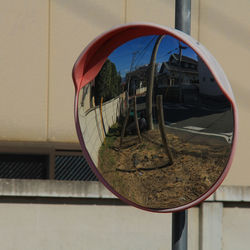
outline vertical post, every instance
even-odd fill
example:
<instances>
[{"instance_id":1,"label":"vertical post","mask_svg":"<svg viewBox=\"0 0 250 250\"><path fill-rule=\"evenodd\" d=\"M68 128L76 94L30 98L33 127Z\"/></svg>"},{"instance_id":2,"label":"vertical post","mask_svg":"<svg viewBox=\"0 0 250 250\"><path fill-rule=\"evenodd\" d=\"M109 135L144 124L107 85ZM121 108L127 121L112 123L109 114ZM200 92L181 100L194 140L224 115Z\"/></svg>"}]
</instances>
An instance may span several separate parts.
<instances>
[{"instance_id":1,"label":"vertical post","mask_svg":"<svg viewBox=\"0 0 250 250\"><path fill-rule=\"evenodd\" d=\"M149 66L150 70L148 83L147 83L146 102L146 114L148 126L148 130L152 130L153 128L153 123L152 108L153 104L152 103L153 96L153 92L155 73L155 62L158 49L162 39L163 39L164 35L160 35L157 39L154 46L151 57Z\"/></svg>"},{"instance_id":2,"label":"vertical post","mask_svg":"<svg viewBox=\"0 0 250 250\"><path fill-rule=\"evenodd\" d=\"M163 108L162 95L157 95L156 99L157 109L158 118L159 128L162 140L163 145L165 149L165 151L169 159L169 162L171 166L173 163L173 159L172 154L169 148L168 142L166 134L164 127L164 119Z\"/></svg>"},{"instance_id":3,"label":"vertical post","mask_svg":"<svg viewBox=\"0 0 250 250\"><path fill-rule=\"evenodd\" d=\"M142 141L140 131L138 120L137 111L136 98L136 94L134 97L134 120L136 127L138 137L140 144Z\"/></svg>"},{"instance_id":4,"label":"vertical post","mask_svg":"<svg viewBox=\"0 0 250 250\"><path fill-rule=\"evenodd\" d=\"M101 97L100 108L100 116L102 128L102 131L104 143L105 145L105 133L106 135L105 130L104 124L102 111L103 103L103 97Z\"/></svg>"},{"instance_id":5,"label":"vertical post","mask_svg":"<svg viewBox=\"0 0 250 250\"><path fill-rule=\"evenodd\" d=\"M172 214L172 250L187 250L187 231L188 215L187 210L183 210L185 211L177 212ZM175 3L175 28L184 32L188 34L190 34L191 28L191 0L176 0Z\"/></svg>"},{"instance_id":6,"label":"vertical post","mask_svg":"<svg viewBox=\"0 0 250 250\"><path fill-rule=\"evenodd\" d=\"M176 0L175 3L175 28L184 32L190 35L191 27L191 0Z\"/></svg>"},{"instance_id":7,"label":"vertical post","mask_svg":"<svg viewBox=\"0 0 250 250\"><path fill-rule=\"evenodd\" d=\"M52 148L50 148L50 151L49 156L47 160L48 168L48 178L51 180L55 179L55 150L52 146Z\"/></svg>"},{"instance_id":8,"label":"vertical post","mask_svg":"<svg viewBox=\"0 0 250 250\"><path fill-rule=\"evenodd\" d=\"M128 122L131 109L131 106L129 104L128 102L128 104L127 111L125 119L123 123L121 134L120 141L120 147L122 146L124 135L125 137L125 133L126 127Z\"/></svg>"},{"instance_id":9,"label":"vertical post","mask_svg":"<svg viewBox=\"0 0 250 250\"><path fill-rule=\"evenodd\" d=\"M217 250L221 250L223 247L222 237L223 231L222 224L223 226L223 203L221 202L203 202L200 207L200 233L201 239L199 243L199 249L202 250L211 250L209 249Z\"/></svg>"},{"instance_id":10,"label":"vertical post","mask_svg":"<svg viewBox=\"0 0 250 250\"><path fill-rule=\"evenodd\" d=\"M185 211L177 212L173 213L172 216L172 250L187 250L187 227L188 221L187 210L183 210Z\"/></svg>"}]
</instances>

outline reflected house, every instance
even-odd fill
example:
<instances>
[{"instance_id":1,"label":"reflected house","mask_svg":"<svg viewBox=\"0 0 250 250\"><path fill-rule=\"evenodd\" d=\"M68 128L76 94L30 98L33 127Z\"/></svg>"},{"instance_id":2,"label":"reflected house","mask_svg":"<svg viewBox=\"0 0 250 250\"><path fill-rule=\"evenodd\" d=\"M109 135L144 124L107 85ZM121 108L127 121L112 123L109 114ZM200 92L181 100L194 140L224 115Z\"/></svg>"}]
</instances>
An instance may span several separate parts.
<instances>
[{"instance_id":1,"label":"reflected house","mask_svg":"<svg viewBox=\"0 0 250 250\"><path fill-rule=\"evenodd\" d=\"M147 88L146 86L147 86L148 70L149 69L148 65L144 65L138 68L133 71L126 74L126 83L129 83L129 95L140 95L145 93Z\"/></svg>"},{"instance_id":2,"label":"reflected house","mask_svg":"<svg viewBox=\"0 0 250 250\"><path fill-rule=\"evenodd\" d=\"M198 65L198 61L190 57L184 56L180 54L172 54L167 62L163 62L160 68L159 72L157 76L157 88L160 93L164 95L166 101L175 102L187 102L198 101L199 85Z\"/></svg>"},{"instance_id":3,"label":"reflected house","mask_svg":"<svg viewBox=\"0 0 250 250\"><path fill-rule=\"evenodd\" d=\"M230 106L230 104L225 96L219 87L216 81L208 68L201 58L198 58L198 64L199 80L200 86L199 91L201 103L214 106L218 106L219 105L224 107L226 106Z\"/></svg>"}]
</instances>

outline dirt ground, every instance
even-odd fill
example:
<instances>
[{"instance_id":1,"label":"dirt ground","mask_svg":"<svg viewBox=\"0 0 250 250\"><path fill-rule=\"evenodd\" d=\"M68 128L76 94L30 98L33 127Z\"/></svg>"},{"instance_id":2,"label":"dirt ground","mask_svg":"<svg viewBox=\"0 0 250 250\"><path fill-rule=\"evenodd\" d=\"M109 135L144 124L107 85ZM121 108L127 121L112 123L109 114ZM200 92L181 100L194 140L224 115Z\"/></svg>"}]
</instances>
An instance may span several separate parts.
<instances>
[{"instance_id":1,"label":"dirt ground","mask_svg":"<svg viewBox=\"0 0 250 250\"><path fill-rule=\"evenodd\" d=\"M216 142L216 140L209 146L205 141L202 143L192 143L192 140L184 141L182 137L175 133L168 133L167 137L173 157L173 164L171 164L162 144L159 130L145 131L142 135L142 141L139 142L137 135L126 135L121 146L119 132L114 128L107 136L105 141L99 151L99 160L98 167L103 176L110 185L119 193L126 198L141 206L151 208L159 209L179 207L197 199L208 190L215 183L222 173L227 163L231 149L231 145L227 143Z\"/></svg>"}]
</instances>

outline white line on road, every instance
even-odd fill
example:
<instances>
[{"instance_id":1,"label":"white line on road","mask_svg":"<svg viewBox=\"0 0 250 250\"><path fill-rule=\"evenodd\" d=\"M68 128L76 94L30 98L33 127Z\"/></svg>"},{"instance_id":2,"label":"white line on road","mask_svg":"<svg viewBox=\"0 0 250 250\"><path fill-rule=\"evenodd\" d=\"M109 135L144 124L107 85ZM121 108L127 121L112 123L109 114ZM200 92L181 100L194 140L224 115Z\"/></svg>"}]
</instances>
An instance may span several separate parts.
<instances>
[{"instance_id":1,"label":"white line on road","mask_svg":"<svg viewBox=\"0 0 250 250\"><path fill-rule=\"evenodd\" d=\"M198 131L188 129L184 128L179 128L171 126L166 125L166 127L173 129L187 132L197 134L210 136L221 137L225 139L228 143L232 143L232 133L228 133L220 134L210 133ZM230 134L231 135L226 135L226 134Z\"/></svg>"},{"instance_id":2,"label":"white line on road","mask_svg":"<svg viewBox=\"0 0 250 250\"><path fill-rule=\"evenodd\" d=\"M194 126L187 126L182 128L187 129L198 131L204 130L205 128L198 127Z\"/></svg>"}]
</instances>

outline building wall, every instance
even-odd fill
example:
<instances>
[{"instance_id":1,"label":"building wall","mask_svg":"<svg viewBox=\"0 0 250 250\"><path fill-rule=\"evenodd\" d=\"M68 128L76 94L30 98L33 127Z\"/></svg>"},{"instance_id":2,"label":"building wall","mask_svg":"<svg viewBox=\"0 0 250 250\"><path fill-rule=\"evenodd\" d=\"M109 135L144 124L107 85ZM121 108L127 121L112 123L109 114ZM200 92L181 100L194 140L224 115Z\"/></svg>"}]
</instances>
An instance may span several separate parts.
<instances>
[{"instance_id":1,"label":"building wall","mask_svg":"<svg viewBox=\"0 0 250 250\"><path fill-rule=\"evenodd\" d=\"M45 202L38 203L31 205L26 202L15 203L10 206L9 202L0 204L0 213L1 225L0 232L1 248L7 250L15 249L26 250L66 250L70 249L79 250L109 250L113 249L126 250L149 250L153 249L162 250L171 250L171 214L157 214L141 211L135 208L124 205L100 204L95 200L90 204L66 204ZM226 207L226 204L205 202L204 205L207 213L206 221L201 229L199 219L201 208L197 207L188 210L188 249L195 250L248 250L250 242L249 235L250 232L249 227L250 219L249 208L240 207ZM222 209L218 222L218 207ZM201 240L203 231L203 241ZM210 216L214 216L213 220Z\"/></svg>"},{"instance_id":2,"label":"building wall","mask_svg":"<svg viewBox=\"0 0 250 250\"><path fill-rule=\"evenodd\" d=\"M48 99L48 57L49 45L48 41L49 35L49 20L48 3L42 0L34 1L30 0L22 1L1 1L0 16L0 89L0 140L16 140L43 141L47 139L47 119L49 106Z\"/></svg>"},{"instance_id":3,"label":"building wall","mask_svg":"<svg viewBox=\"0 0 250 250\"><path fill-rule=\"evenodd\" d=\"M68 183L61 181L36 181L14 180L1 180L0 185L1 200L0 205L0 219L1 223L0 234L1 248L7 250L15 249L36 250L50 249L57 250L65 250L69 249L80 250L118 249L145 250L150 249L171 250L171 214L164 214L147 212L124 204L120 201L98 182L72 182ZM216 193L198 207L194 207L188 210L188 249L195 250L248 250L250 242L249 236L250 230L250 215L249 210L250 188L238 188L234 186L218 188Z\"/></svg>"},{"instance_id":4,"label":"building wall","mask_svg":"<svg viewBox=\"0 0 250 250\"><path fill-rule=\"evenodd\" d=\"M97 250L101 249L106 250L116 249L123 250L133 249L140 250L163 249L171 249L171 237L170 233L171 223L171 215L166 215L148 214L127 206L120 206L108 205L96 206L95 204L87 205L80 205L36 204L32 206L28 204L15 204L11 207L7 204L0 204L0 209L6 216L0 216L2 225L5 229L1 231L0 239L2 249L8 250L12 249L39 250L51 249L52 250L66 250L70 249L79 250ZM16 223L15 227L12 226Z\"/></svg>"}]
</instances>

